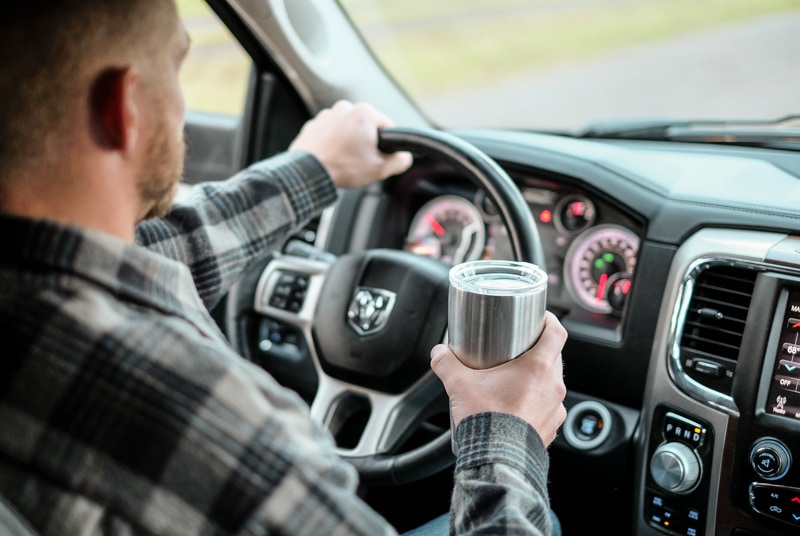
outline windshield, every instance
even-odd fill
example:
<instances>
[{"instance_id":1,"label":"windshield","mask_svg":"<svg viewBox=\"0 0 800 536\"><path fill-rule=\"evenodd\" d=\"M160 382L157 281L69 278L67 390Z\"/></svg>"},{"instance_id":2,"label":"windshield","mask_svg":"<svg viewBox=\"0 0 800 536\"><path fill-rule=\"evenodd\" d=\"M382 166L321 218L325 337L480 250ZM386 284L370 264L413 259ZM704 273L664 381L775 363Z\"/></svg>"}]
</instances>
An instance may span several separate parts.
<instances>
[{"instance_id":1,"label":"windshield","mask_svg":"<svg viewBox=\"0 0 800 536\"><path fill-rule=\"evenodd\" d=\"M339 0L379 60L433 122L445 128L500 127L579 132L599 122L626 120L684 121L689 120L776 120L800 111L800 0Z\"/></svg>"}]
</instances>

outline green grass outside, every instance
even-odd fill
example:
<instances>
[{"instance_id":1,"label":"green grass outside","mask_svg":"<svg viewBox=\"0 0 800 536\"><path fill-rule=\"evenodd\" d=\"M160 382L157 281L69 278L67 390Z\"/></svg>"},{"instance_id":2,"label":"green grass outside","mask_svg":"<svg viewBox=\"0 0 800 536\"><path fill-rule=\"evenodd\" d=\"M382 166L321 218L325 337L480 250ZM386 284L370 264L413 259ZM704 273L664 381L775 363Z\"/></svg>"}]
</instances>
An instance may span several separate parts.
<instances>
[{"instance_id":1,"label":"green grass outside","mask_svg":"<svg viewBox=\"0 0 800 536\"><path fill-rule=\"evenodd\" d=\"M177 7L182 16L189 16L204 15L211 11L210 10L203 0L176 0Z\"/></svg>"}]
</instances>

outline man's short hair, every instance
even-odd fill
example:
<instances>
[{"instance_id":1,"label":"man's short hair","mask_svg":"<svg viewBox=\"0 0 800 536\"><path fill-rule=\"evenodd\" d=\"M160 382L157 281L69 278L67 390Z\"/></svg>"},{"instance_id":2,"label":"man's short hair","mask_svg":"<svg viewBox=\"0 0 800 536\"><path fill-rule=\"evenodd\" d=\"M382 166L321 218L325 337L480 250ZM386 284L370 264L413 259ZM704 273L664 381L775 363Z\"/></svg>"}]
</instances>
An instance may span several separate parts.
<instances>
[{"instance_id":1,"label":"man's short hair","mask_svg":"<svg viewBox=\"0 0 800 536\"><path fill-rule=\"evenodd\" d=\"M14 170L52 156L51 152L74 127L71 123L77 119L73 109L89 98L88 91L93 79L105 69L127 67L134 60L156 52L158 46L164 46L166 37L174 32L176 17L174 0L22 0L5 3L0 14L0 147L0 179L5 180Z\"/></svg>"}]
</instances>

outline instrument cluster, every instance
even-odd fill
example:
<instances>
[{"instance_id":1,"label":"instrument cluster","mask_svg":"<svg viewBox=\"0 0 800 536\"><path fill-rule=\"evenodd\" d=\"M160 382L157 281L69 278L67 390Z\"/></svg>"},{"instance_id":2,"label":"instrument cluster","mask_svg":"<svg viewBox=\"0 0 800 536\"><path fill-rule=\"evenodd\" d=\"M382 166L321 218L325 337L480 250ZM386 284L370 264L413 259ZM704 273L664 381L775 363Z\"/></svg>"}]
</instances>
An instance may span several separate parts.
<instances>
[{"instance_id":1,"label":"instrument cluster","mask_svg":"<svg viewBox=\"0 0 800 536\"><path fill-rule=\"evenodd\" d=\"M552 309L573 310L576 306L588 312L621 317L633 284L640 240L640 226L636 221L612 205L594 197L582 189L532 177L515 177L537 224L545 255L545 268L549 275L548 306ZM506 229L488 198L480 190L466 194L460 191L434 196L421 205L411 220L404 247L407 251L439 259L451 266L462 262L479 259L512 259L512 253Z\"/></svg>"}]
</instances>

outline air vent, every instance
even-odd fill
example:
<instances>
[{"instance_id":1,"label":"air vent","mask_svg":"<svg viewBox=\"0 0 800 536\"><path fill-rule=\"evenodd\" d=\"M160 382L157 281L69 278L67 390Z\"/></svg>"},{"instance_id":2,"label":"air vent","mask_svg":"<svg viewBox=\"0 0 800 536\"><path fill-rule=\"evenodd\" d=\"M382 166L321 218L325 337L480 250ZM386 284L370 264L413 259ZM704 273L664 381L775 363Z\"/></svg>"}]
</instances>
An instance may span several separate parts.
<instances>
[{"instance_id":1,"label":"air vent","mask_svg":"<svg viewBox=\"0 0 800 536\"><path fill-rule=\"evenodd\" d=\"M683 370L692 378L703 385L723 394L730 395L733 375L740 348L757 272L746 268L727 266L711 266L703 271L696 277L690 302L686 313L680 345L680 358Z\"/></svg>"}]
</instances>

